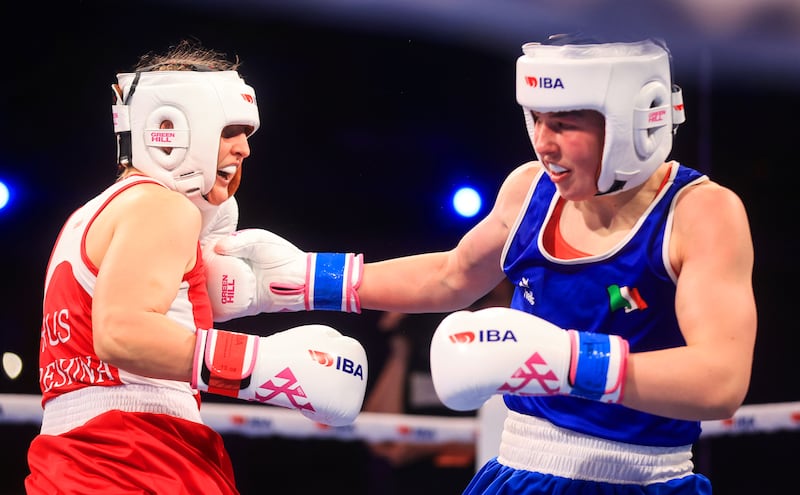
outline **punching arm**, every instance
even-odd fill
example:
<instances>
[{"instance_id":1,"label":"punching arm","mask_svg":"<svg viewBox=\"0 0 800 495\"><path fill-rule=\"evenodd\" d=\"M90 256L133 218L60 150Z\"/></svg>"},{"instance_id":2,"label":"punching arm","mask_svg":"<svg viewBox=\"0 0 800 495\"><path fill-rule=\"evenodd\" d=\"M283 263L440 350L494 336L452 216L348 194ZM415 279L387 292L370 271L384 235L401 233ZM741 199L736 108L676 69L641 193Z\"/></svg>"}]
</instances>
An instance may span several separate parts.
<instances>
[{"instance_id":1,"label":"punching arm","mask_svg":"<svg viewBox=\"0 0 800 495\"><path fill-rule=\"evenodd\" d=\"M246 229L224 236L214 245L214 256L205 256L208 285L215 321L226 321L237 317L265 313L322 310L361 313L357 290L360 284L363 268L363 255L350 253L319 253L302 251L288 241L269 231L258 229Z\"/></svg>"}]
</instances>

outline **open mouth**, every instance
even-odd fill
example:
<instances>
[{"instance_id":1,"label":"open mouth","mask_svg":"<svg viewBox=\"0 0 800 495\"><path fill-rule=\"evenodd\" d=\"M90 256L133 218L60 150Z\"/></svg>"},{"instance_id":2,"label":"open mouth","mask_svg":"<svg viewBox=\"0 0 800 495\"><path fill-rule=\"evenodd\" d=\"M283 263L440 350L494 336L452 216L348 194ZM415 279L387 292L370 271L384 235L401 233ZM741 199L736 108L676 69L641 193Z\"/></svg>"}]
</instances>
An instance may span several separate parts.
<instances>
[{"instance_id":1,"label":"open mouth","mask_svg":"<svg viewBox=\"0 0 800 495\"><path fill-rule=\"evenodd\" d=\"M237 165L230 165L217 170L217 176L227 181L231 179L237 170Z\"/></svg>"},{"instance_id":2,"label":"open mouth","mask_svg":"<svg viewBox=\"0 0 800 495\"><path fill-rule=\"evenodd\" d=\"M569 171L565 168L555 164L548 164L548 166L549 170L552 175L561 175Z\"/></svg>"}]
</instances>

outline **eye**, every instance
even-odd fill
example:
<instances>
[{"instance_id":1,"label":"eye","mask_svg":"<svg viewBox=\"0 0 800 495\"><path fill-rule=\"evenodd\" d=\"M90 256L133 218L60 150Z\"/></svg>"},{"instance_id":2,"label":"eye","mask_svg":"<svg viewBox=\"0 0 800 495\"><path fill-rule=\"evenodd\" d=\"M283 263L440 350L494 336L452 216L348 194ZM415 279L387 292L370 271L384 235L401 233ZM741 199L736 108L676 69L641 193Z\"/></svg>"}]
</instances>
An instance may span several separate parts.
<instances>
[{"instance_id":1,"label":"eye","mask_svg":"<svg viewBox=\"0 0 800 495\"><path fill-rule=\"evenodd\" d=\"M559 120L554 123L554 128L558 129L559 130L573 130L577 128L577 126L572 122L568 120Z\"/></svg>"},{"instance_id":2,"label":"eye","mask_svg":"<svg viewBox=\"0 0 800 495\"><path fill-rule=\"evenodd\" d=\"M241 134L248 136L253 132L253 127L246 125L230 125L223 128L221 135L222 138L228 139L233 138Z\"/></svg>"}]
</instances>

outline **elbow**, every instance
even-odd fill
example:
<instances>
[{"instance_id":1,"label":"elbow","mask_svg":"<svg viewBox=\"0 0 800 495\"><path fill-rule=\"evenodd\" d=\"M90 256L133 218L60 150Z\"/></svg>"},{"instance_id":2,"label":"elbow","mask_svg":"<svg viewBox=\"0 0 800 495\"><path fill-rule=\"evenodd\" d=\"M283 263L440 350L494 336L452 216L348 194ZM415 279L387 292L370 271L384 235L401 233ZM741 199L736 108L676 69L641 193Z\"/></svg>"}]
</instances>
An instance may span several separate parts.
<instances>
[{"instance_id":1,"label":"elbow","mask_svg":"<svg viewBox=\"0 0 800 495\"><path fill-rule=\"evenodd\" d=\"M110 365L120 367L125 358L126 345L123 338L127 333L124 327L123 318L116 318L107 314L106 316L93 318L93 346L96 356L102 361Z\"/></svg>"},{"instance_id":2,"label":"elbow","mask_svg":"<svg viewBox=\"0 0 800 495\"><path fill-rule=\"evenodd\" d=\"M707 412L703 420L722 420L731 418L743 403L743 401L733 400L728 400L724 401L720 401L719 403L711 405L707 408Z\"/></svg>"},{"instance_id":3,"label":"elbow","mask_svg":"<svg viewBox=\"0 0 800 495\"><path fill-rule=\"evenodd\" d=\"M727 400L720 404L719 419L727 419L732 417L738 410L744 402L747 390L747 387L742 387L741 391L730 395Z\"/></svg>"},{"instance_id":4,"label":"elbow","mask_svg":"<svg viewBox=\"0 0 800 495\"><path fill-rule=\"evenodd\" d=\"M705 413L702 420L721 420L731 418L743 404L747 392L749 379L732 379L727 382L717 383L705 396L706 398L704 406Z\"/></svg>"},{"instance_id":5,"label":"elbow","mask_svg":"<svg viewBox=\"0 0 800 495\"><path fill-rule=\"evenodd\" d=\"M115 349L117 348L112 341L106 337L99 338L95 336L93 341L94 351L99 360L108 364L115 365L118 358L118 354Z\"/></svg>"}]
</instances>

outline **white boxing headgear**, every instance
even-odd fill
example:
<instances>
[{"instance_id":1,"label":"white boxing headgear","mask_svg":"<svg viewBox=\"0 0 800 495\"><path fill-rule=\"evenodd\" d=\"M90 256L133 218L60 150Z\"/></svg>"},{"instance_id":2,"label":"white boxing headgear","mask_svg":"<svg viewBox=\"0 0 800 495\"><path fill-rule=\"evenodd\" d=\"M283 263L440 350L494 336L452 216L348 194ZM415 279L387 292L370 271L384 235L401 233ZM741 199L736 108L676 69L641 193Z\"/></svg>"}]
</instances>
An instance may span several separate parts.
<instances>
[{"instance_id":1,"label":"white boxing headgear","mask_svg":"<svg viewBox=\"0 0 800 495\"><path fill-rule=\"evenodd\" d=\"M516 69L516 99L523 109L531 140L534 144L533 112L547 113L580 110L596 110L605 117L605 139L601 166L597 184L599 194L608 194L636 187L646 181L667 157L672 147L672 138L677 126L685 121L680 88L672 84L669 52L663 44L653 39L634 42L557 44L528 43L522 46L523 55L518 58Z\"/></svg>"},{"instance_id":2,"label":"white boxing headgear","mask_svg":"<svg viewBox=\"0 0 800 495\"><path fill-rule=\"evenodd\" d=\"M211 190L216 180L219 145L223 128L230 125L246 125L257 131L260 123L254 89L246 84L235 70L221 71L151 71L117 74L118 87L115 91L117 100L113 108L114 129L117 136L119 163L133 166L169 187L186 195L202 209L208 203L204 198ZM161 122L172 121L173 129L160 129Z\"/></svg>"}]
</instances>

